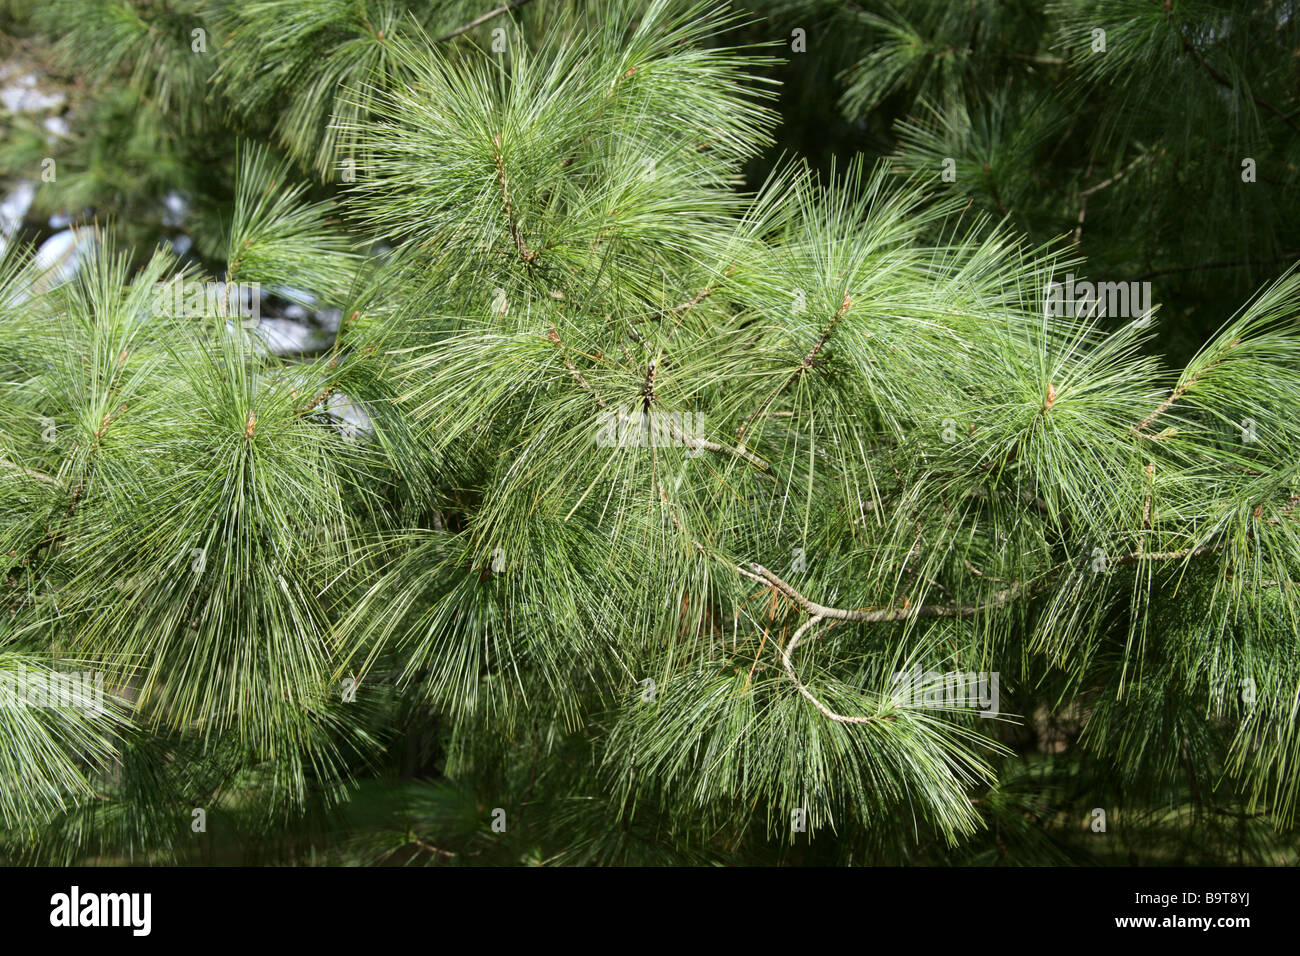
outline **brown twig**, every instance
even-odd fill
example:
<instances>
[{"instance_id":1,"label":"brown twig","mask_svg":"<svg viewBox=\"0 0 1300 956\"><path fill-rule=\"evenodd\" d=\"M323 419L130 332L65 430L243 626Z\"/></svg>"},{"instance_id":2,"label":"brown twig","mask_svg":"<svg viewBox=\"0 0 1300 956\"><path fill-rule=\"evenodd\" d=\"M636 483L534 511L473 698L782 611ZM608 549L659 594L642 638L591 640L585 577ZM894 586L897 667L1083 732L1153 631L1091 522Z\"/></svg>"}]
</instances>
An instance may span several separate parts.
<instances>
[{"instance_id":1,"label":"brown twig","mask_svg":"<svg viewBox=\"0 0 1300 956\"><path fill-rule=\"evenodd\" d=\"M572 376L585 390L591 394L599 406L603 409L608 407L606 402L596 393L593 387L589 384L567 356L567 352L556 328L552 326L548 333L548 338L561 349L564 364Z\"/></svg>"},{"instance_id":2,"label":"brown twig","mask_svg":"<svg viewBox=\"0 0 1300 956\"><path fill-rule=\"evenodd\" d=\"M912 618L963 618L973 616L982 611L1004 607L1020 596L1030 593L1031 588L1019 584L995 593L985 601L966 604L898 606L865 610L845 610L822 605L805 597L771 571L758 564L750 563L750 570L736 568L745 576L773 585L810 615L838 620L865 623L882 623L902 621Z\"/></svg>"},{"instance_id":3,"label":"brown twig","mask_svg":"<svg viewBox=\"0 0 1300 956\"><path fill-rule=\"evenodd\" d=\"M648 363L642 389L643 409L647 412L655 401L655 396L654 383L658 367L658 363L653 360Z\"/></svg>"},{"instance_id":4,"label":"brown twig","mask_svg":"<svg viewBox=\"0 0 1300 956\"><path fill-rule=\"evenodd\" d=\"M1017 583L978 602L943 605L910 605L858 610L839 609L814 602L800 593L774 573L760 565L751 562L748 569L736 566L736 570L746 577L774 586L810 615L837 620L864 623L892 623L917 618L968 618L984 611L1004 608L1018 598L1036 594L1046 586L1046 580L1030 585ZM1135 553L1121 556L1112 561L1113 565L1134 563L1140 561L1170 561L1194 558L1222 551L1227 545L1219 544L1168 552Z\"/></svg>"},{"instance_id":5,"label":"brown twig","mask_svg":"<svg viewBox=\"0 0 1300 956\"><path fill-rule=\"evenodd\" d=\"M713 294L721 284L720 282L705 288L689 301L676 306L664 313L666 315L678 315L677 320L668 335L668 339L673 335L689 311ZM736 271L733 265L725 271L723 278L729 277Z\"/></svg>"},{"instance_id":6,"label":"brown twig","mask_svg":"<svg viewBox=\"0 0 1300 956\"><path fill-rule=\"evenodd\" d=\"M529 247L520 232L505 170L504 160L501 151L501 142L499 136L493 136L493 155L499 183L503 194L503 199L512 237L521 257L526 264L530 264L536 260L538 253Z\"/></svg>"},{"instance_id":7,"label":"brown twig","mask_svg":"<svg viewBox=\"0 0 1300 956\"><path fill-rule=\"evenodd\" d=\"M791 660L791 655L807 632L824 619L819 616L813 616L796 630L790 641L781 652L782 663L787 674L800 694L808 700L829 720L842 724L860 725L881 721L892 722L896 719L892 716L874 715L853 717L839 714L832 711L807 689L797 676Z\"/></svg>"},{"instance_id":8,"label":"brown twig","mask_svg":"<svg viewBox=\"0 0 1300 956\"><path fill-rule=\"evenodd\" d=\"M1089 188L1080 191L1079 196L1081 202L1074 237L1074 241L1076 245L1080 244L1086 215L1088 198L1093 194L1113 184L1121 179L1140 163L1149 158L1162 154L1164 150L1160 149L1154 154L1141 153L1118 173Z\"/></svg>"},{"instance_id":9,"label":"brown twig","mask_svg":"<svg viewBox=\"0 0 1300 956\"><path fill-rule=\"evenodd\" d=\"M409 837L411 843L428 852L447 858L453 858L459 855L455 852L444 850L426 842L411 834Z\"/></svg>"},{"instance_id":10,"label":"brown twig","mask_svg":"<svg viewBox=\"0 0 1300 956\"><path fill-rule=\"evenodd\" d=\"M1140 422L1132 427L1134 432L1145 437L1154 437L1145 434L1150 425L1183 397L1198 382L1211 370L1221 363L1225 356L1221 355L1216 359L1175 387L1170 394L1156 409ZM1239 338L1229 343L1224 349L1224 355L1241 343Z\"/></svg>"},{"instance_id":11,"label":"brown twig","mask_svg":"<svg viewBox=\"0 0 1300 956\"><path fill-rule=\"evenodd\" d=\"M315 409L328 399L335 389L335 386L331 385L326 387L320 392L310 401L299 407L298 414L305 414Z\"/></svg>"},{"instance_id":12,"label":"brown twig","mask_svg":"<svg viewBox=\"0 0 1300 956\"><path fill-rule=\"evenodd\" d=\"M450 32L436 38L434 42L443 42L459 36L501 14L523 6L533 1L531 0L512 0L512 2L502 5Z\"/></svg>"},{"instance_id":13,"label":"brown twig","mask_svg":"<svg viewBox=\"0 0 1300 956\"><path fill-rule=\"evenodd\" d=\"M0 467L6 468L51 485L61 486L62 482L58 479L45 473L34 470L10 461L6 459L0 458Z\"/></svg>"}]
</instances>

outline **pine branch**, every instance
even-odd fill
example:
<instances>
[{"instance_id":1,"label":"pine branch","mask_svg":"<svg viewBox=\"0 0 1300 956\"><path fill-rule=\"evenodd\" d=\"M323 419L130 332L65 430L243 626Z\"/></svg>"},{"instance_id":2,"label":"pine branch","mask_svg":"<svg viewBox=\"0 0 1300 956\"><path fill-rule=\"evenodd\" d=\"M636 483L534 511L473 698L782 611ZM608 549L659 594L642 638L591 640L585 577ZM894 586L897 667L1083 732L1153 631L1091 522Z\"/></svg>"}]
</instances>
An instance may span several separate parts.
<instances>
[{"instance_id":1,"label":"pine branch","mask_svg":"<svg viewBox=\"0 0 1300 956\"><path fill-rule=\"evenodd\" d=\"M765 473L771 474L771 466L767 461L743 447L732 448L704 439L685 435L677 426L670 421L669 430L673 435L674 439L689 447L701 449L716 453L729 455L741 458Z\"/></svg>"},{"instance_id":2,"label":"pine branch","mask_svg":"<svg viewBox=\"0 0 1300 956\"><path fill-rule=\"evenodd\" d=\"M502 5L480 16L460 27L436 38L434 42L442 42L452 39L465 33L503 13L519 8L533 1L531 0L512 0L512 2Z\"/></svg>"},{"instance_id":3,"label":"pine branch","mask_svg":"<svg viewBox=\"0 0 1300 956\"><path fill-rule=\"evenodd\" d=\"M568 357L566 348L563 343L556 328L552 325L547 337L555 344L560 347L564 364L572 376L584 390L588 392L602 409L608 407L606 402L596 392L576 368Z\"/></svg>"},{"instance_id":4,"label":"pine branch","mask_svg":"<svg viewBox=\"0 0 1300 956\"><path fill-rule=\"evenodd\" d=\"M792 664L791 656L806 632L824 619L821 615L814 615L801 625L781 653L782 663L788 676L794 683L798 692L813 704L825 717L834 722L853 725L859 725L883 721L894 721L895 717L874 715L855 717L841 715L832 711L813 695L799 679Z\"/></svg>"},{"instance_id":5,"label":"pine branch","mask_svg":"<svg viewBox=\"0 0 1300 956\"><path fill-rule=\"evenodd\" d=\"M742 458L765 473L770 471L770 465L760 457L743 448L730 448L709 440L687 435L669 419L668 429L673 439L691 448L697 448L720 454L724 454ZM608 405L573 364L565 353L562 358L566 368L582 388L588 392L602 409L607 409ZM655 363L652 363L647 372L643 393L648 403L653 400L653 384ZM556 329L553 325L547 337L564 351L565 347ZM619 418L621 422L637 423L630 417L620 413Z\"/></svg>"},{"instance_id":6,"label":"pine branch","mask_svg":"<svg viewBox=\"0 0 1300 956\"><path fill-rule=\"evenodd\" d=\"M1159 437L1147 434L1148 428L1175 404L1184 397L1193 386L1203 379L1205 375L1221 363L1228 352L1240 344L1240 338L1235 338L1224 347L1223 352L1211 362L1188 377L1173 389L1170 394L1157 408L1141 421L1132 427L1133 432L1147 438Z\"/></svg>"},{"instance_id":7,"label":"pine branch","mask_svg":"<svg viewBox=\"0 0 1300 956\"><path fill-rule=\"evenodd\" d=\"M807 598L774 573L758 564L751 563L748 570L741 567L736 568L742 575L777 588L807 613L816 617L862 623L891 623L920 618L969 618L985 611L1005 608L1015 600L1039 594L1050 584L1050 580L1040 580L1035 585L1014 584L1008 588L998 591L981 601L947 605L911 605L861 610L845 610L822 605ZM1223 551L1227 544L1219 544L1168 552L1132 553L1115 558L1112 564L1126 564L1144 561L1174 561L1194 558Z\"/></svg>"},{"instance_id":8,"label":"pine branch","mask_svg":"<svg viewBox=\"0 0 1300 956\"><path fill-rule=\"evenodd\" d=\"M1086 198L1112 185L1123 178L1137 166L1143 162L1156 158L1163 153L1163 148L1153 153L1141 153L1119 172L1095 185L1079 192L1080 198Z\"/></svg>"},{"instance_id":9,"label":"pine branch","mask_svg":"<svg viewBox=\"0 0 1300 956\"><path fill-rule=\"evenodd\" d=\"M300 415L309 413L326 401L335 390L335 386L331 385L324 388L318 393L311 400L299 407L297 411Z\"/></svg>"},{"instance_id":10,"label":"pine branch","mask_svg":"<svg viewBox=\"0 0 1300 956\"><path fill-rule=\"evenodd\" d=\"M501 145L500 136L493 136L493 155L499 183L503 194L503 200L512 238L523 261L530 265L537 259L538 253L529 248L522 236L517 221L516 214L507 179L503 157L500 150Z\"/></svg>"},{"instance_id":11,"label":"pine branch","mask_svg":"<svg viewBox=\"0 0 1300 956\"><path fill-rule=\"evenodd\" d=\"M1179 25L1175 27L1183 48L1217 83L1226 88L1235 90L1235 86L1231 81L1204 58ZM1279 118L1295 131L1300 133L1300 126L1295 123L1290 116L1271 103L1252 93L1251 98L1255 103L1271 114Z\"/></svg>"},{"instance_id":12,"label":"pine branch","mask_svg":"<svg viewBox=\"0 0 1300 956\"><path fill-rule=\"evenodd\" d=\"M57 487L61 487L62 483L59 479L39 471L22 466L6 459L0 458L0 467L2 467L25 475L32 478Z\"/></svg>"},{"instance_id":13,"label":"pine branch","mask_svg":"<svg viewBox=\"0 0 1300 956\"><path fill-rule=\"evenodd\" d=\"M964 618L974 616L986 610L1001 609L1020 597L1032 594L1042 589L1042 583L1033 588L1018 584L994 594L984 601L957 605L922 605L859 610L845 610L822 605L805 597L774 573L755 563L750 563L750 571L737 567L742 575L775 587L809 614L815 617L862 623L886 623L904 621L914 618Z\"/></svg>"},{"instance_id":14,"label":"pine branch","mask_svg":"<svg viewBox=\"0 0 1300 956\"><path fill-rule=\"evenodd\" d=\"M712 295L722 283L721 282L706 287L690 300L670 309L667 314L674 314L678 316L677 320L670 331L667 338L671 339L672 335L676 332L689 311ZM723 278L729 277L736 271L733 265L725 271Z\"/></svg>"},{"instance_id":15,"label":"pine branch","mask_svg":"<svg viewBox=\"0 0 1300 956\"><path fill-rule=\"evenodd\" d=\"M807 371L815 367L815 360L829 339L832 333L846 314L851 304L850 296L846 291L841 305L829 323L810 350L804 356L795 372L761 405L746 419L737 432L737 440L741 441L747 429L772 403L792 386Z\"/></svg>"},{"instance_id":16,"label":"pine branch","mask_svg":"<svg viewBox=\"0 0 1300 956\"><path fill-rule=\"evenodd\" d=\"M1165 151L1162 147L1155 154L1141 153L1123 169L1114 175L1093 186L1083 190L1079 193L1080 205L1074 237L1074 241L1076 245L1080 244L1086 215L1088 199L1093 194L1106 188L1125 177L1131 170L1144 161L1156 158Z\"/></svg>"},{"instance_id":17,"label":"pine branch","mask_svg":"<svg viewBox=\"0 0 1300 956\"><path fill-rule=\"evenodd\" d=\"M410 842L429 853L445 858L454 858L459 855L452 851L445 850L428 843L412 834L408 838Z\"/></svg>"}]
</instances>

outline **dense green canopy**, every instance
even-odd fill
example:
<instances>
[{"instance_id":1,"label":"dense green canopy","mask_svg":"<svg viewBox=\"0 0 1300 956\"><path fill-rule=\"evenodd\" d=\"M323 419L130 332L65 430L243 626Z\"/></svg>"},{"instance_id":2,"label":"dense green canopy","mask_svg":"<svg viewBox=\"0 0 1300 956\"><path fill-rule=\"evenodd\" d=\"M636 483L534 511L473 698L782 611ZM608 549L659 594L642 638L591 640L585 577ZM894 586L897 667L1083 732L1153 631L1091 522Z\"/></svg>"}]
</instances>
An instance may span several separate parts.
<instances>
[{"instance_id":1,"label":"dense green canopy","mask_svg":"<svg viewBox=\"0 0 1300 956\"><path fill-rule=\"evenodd\" d=\"M101 674L103 713L78 706L0 706L0 858L23 862L818 863L1293 862L1300 761L1300 275L1296 275L1300 21L1294 3L864 3L541 0L510 4L376 0L7 0L10 50L67 82L73 132L56 142L27 114L1 118L0 174L40 181L35 210L76 214L82 266L62 284L30 246L14 241L0 262L0 676L19 698L61 671ZM251 286L339 310L326 345L287 357L269 348L245 297ZM187 196L193 249L177 248L163 194ZM1084 282L1108 284L1076 308Z\"/></svg>"}]
</instances>

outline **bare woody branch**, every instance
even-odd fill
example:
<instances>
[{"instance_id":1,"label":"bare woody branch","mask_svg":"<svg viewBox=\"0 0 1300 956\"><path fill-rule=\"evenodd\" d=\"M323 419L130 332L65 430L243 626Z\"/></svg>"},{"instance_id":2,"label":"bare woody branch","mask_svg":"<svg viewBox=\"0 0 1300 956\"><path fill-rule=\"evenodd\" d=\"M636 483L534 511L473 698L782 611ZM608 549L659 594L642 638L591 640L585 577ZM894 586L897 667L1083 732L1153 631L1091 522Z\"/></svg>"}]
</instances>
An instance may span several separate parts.
<instances>
[{"instance_id":1,"label":"bare woody branch","mask_svg":"<svg viewBox=\"0 0 1300 956\"><path fill-rule=\"evenodd\" d=\"M524 6L533 0L511 0L513 1L493 9L458 28L436 38L436 42L443 42L461 35L502 14Z\"/></svg>"},{"instance_id":2,"label":"bare woody branch","mask_svg":"<svg viewBox=\"0 0 1300 956\"><path fill-rule=\"evenodd\" d=\"M807 689L797 676L791 660L791 656L801 640L808 631L824 619L820 616L813 616L799 627L781 653L782 664L787 674L800 694L808 700L828 719L838 723L858 725L882 721L892 721L894 717L875 715L861 716L857 717L841 715L832 711Z\"/></svg>"},{"instance_id":3,"label":"bare woody branch","mask_svg":"<svg viewBox=\"0 0 1300 956\"><path fill-rule=\"evenodd\" d=\"M42 472L17 464L6 459L0 458L0 468L4 468L22 474L39 481L56 486L61 486L62 483L56 478Z\"/></svg>"}]
</instances>

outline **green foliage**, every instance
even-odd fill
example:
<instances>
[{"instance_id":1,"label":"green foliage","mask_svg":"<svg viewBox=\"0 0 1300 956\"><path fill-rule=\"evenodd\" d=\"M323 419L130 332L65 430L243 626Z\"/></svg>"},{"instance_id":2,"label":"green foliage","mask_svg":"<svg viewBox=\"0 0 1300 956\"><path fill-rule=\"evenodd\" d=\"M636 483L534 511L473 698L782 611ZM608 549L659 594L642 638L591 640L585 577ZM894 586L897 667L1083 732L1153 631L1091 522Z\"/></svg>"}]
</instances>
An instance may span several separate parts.
<instances>
[{"instance_id":1,"label":"green foliage","mask_svg":"<svg viewBox=\"0 0 1300 956\"><path fill-rule=\"evenodd\" d=\"M374 864L1020 863L1293 860L1295 849L1300 546L1300 274L1286 269L1232 302L1185 364L1165 361L1156 324L1051 312L1047 288L1064 273L1164 265L1160 241L1143 261L1117 235L1123 204L1076 219L1078 199L1145 191L1152 236L1170 236L1197 214L1162 175L1178 165L1174 129L1134 119L1158 74L1208 116L1250 101L1225 146L1286 167L1285 90L1220 66L1233 97L1198 58L1241 53L1262 17L1234 4L1222 32L1200 31L1217 7L1128 15L1133 4L767 4L764 22L719 5L664 0L525 4L457 33L485 10L469 3L95 0L33 13L69 73L103 88L75 93L83 118L39 204L104 212L77 277L63 284L18 243L0 265L0 673L76 666L104 674L107 712L1 708L0 855L25 862L320 862ZM852 117L899 113L887 161L774 159L778 23L841 23L840 54L873 38L840 70L839 108ZM309 291L342 317L322 354L277 358L244 310L238 283ZM909 692L913 671L999 675L999 712ZM200 233L195 259L154 247L169 227L153 214L165 189L189 194ZM1290 205L1262 215L1255 196L1234 206L1276 254ZM28 168L42 148L34 128L0 150L5 171ZM1094 22L1111 24L1104 67L1079 52ZM1104 121L1095 147L1058 159L1088 123ZM1114 841L1087 830L1093 808L1109 809ZM367 428L346 427L338 400L365 408ZM1295 50L1293 17L1268 48ZM1201 228L1190 246L1233 241Z\"/></svg>"}]
</instances>

